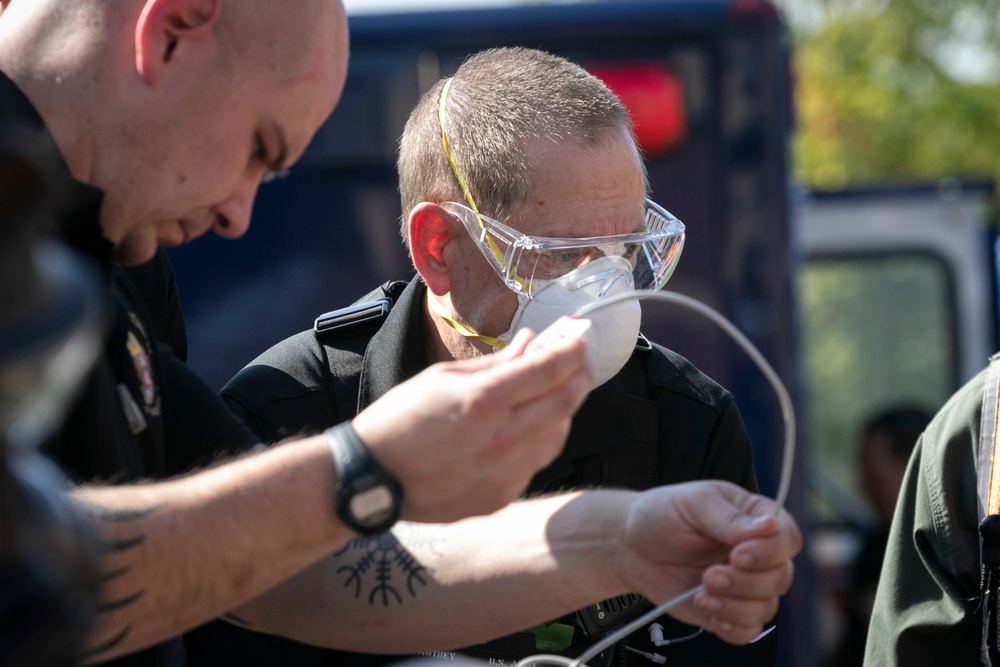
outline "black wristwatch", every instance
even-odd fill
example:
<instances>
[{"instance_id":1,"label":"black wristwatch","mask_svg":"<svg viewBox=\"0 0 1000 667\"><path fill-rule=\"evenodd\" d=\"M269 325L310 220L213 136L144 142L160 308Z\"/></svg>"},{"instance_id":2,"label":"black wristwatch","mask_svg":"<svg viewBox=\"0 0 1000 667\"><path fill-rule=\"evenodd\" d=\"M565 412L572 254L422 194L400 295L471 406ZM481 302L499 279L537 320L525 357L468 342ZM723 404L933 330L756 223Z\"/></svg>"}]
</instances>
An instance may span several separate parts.
<instances>
[{"instance_id":1,"label":"black wristwatch","mask_svg":"<svg viewBox=\"0 0 1000 667\"><path fill-rule=\"evenodd\" d=\"M401 485L394 475L382 468L372 456L348 421L324 431L333 455L338 477L335 493L335 506L337 514L346 525L361 535L372 536L387 532L399 518L403 497Z\"/></svg>"}]
</instances>

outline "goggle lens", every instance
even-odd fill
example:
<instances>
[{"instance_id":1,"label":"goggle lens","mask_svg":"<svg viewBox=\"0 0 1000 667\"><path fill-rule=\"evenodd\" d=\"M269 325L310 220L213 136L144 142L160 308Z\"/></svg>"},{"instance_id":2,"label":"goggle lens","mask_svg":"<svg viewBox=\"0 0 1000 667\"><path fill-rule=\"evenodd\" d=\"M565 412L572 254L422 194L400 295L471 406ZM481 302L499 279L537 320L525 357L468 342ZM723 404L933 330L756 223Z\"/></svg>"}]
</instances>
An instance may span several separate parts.
<instances>
[{"instance_id":1,"label":"goggle lens","mask_svg":"<svg viewBox=\"0 0 1000 667\"><path fill-rule=\"evenodd\" d=\"M603 257L618 258L617 264L623 271L631 270L634 289L660 289L667 282L678 262L685 238L684 224L647 198L645 205L646 229L641 232L612 236L575 238L531 237L457 203L449 202L442 205L461 220L478 244L484 255L507 285L515 291L530 296L548 282L559 279Z\"/></svg>"}]
</instances>

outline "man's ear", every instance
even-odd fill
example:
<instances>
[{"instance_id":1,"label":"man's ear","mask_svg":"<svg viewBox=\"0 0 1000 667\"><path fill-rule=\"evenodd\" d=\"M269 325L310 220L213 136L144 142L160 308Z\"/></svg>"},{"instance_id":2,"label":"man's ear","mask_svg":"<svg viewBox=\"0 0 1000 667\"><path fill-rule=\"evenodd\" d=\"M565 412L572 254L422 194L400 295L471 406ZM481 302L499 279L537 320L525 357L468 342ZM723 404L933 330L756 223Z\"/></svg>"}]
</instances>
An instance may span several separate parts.
<instances>
[{"instance_id":1,"label":"man's ear","mask_svg":"<svg viewBox=\"0 0 1000 667\"><path fill-rule=\"evenodd\" d=\"M433 294L441 295L451 291L451 274L445 250L448 244L454 239L457 222L452 215L436 204L423 201L411 210L408 221L408 237L414 266Z\"/></svg>"},{"instance_id":2,"label":"man's ear","mask_svg":"<svg viewBox=\"0 0 1000 667\"><path fill-rule=\"evenodd\" d=\"M166 65L176 57L178 49L186 40L203 39L210 34L218 19L221 9L221 0L146 0L135 27L136 70L148 85L153 85L159 80Z\"/></svg>"}]
</instances>

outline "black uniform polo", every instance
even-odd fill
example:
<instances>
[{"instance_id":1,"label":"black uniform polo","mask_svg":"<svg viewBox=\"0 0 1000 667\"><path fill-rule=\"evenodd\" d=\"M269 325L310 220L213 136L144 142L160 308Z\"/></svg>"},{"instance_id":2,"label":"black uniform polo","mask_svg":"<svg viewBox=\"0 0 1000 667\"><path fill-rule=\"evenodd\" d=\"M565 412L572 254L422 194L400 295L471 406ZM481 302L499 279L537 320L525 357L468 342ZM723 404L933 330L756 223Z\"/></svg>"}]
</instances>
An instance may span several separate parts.
<instances>
[{"instance_id":1,"label":"black uniform polo","mask_svg":"<svg viewBox=\"0 0 1000 667\"><path fill-rule=\"evenodd\" d=\"M562 455L534 477L527 493L549 492L596 485L640 490L659 485L707 478L728 480L756 492L749 438L732 396L682 357L658 345L638 347L622 372L592 392L576 415ZM394 387L428 366L421 323L425 284L417 277L408 283L388 283L361 299L359 303L385 299L394 304L386 317L372 320L356 315L332 316L325 321L334 327L331 333L303 332L272 347L236 375L220 392L228 404L264 441L280 440L302 431L315 432L352 417ZM203 627L184 638L192 666L307 665L361 666L381 665L400 660L402 656L374 656L322 650L282 639L258 635L220 622ZM656 648L643 631L632 635L627 643L634 648L665 655L668 665L774 665L776 658L777 632L751 646L733 647L706 633L691 641ZM521 633L465 651L480 659L508 664L533 653L551 652L536 649L534 636ZM694 630L667 617L662 620L667 638L688 635ZM640 667L646 659L631 661L626 653L618 664Z\"/></svg>"}]
</instances>

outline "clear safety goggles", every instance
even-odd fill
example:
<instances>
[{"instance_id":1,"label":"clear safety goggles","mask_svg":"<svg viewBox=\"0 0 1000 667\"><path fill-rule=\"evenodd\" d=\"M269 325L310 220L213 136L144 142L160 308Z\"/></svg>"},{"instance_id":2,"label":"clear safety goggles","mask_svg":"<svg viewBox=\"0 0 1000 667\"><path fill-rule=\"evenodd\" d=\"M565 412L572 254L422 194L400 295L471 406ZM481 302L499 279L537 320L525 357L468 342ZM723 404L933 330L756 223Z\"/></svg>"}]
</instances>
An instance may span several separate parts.
<instances>
[{"instance_id":1,"label":"clear safety goggles","mask_svg":"<svg viewBox=\"0 0 1000 667\"><path fill-rule=\"evenodd\" d=\"M461 220L478 245L483 254L508 287L530 297L551 281L560 279L596 260L607 257L615 259L614 265L626 271L631 268L632 289L658 290L667 282L677 264L684 243L685 229L682 222L651 200L646 199L644 207L645 227L643 231L618 235L572 238L529 236L458 203L446 202L441 206ZM600 280L601 276L590 275L584 272L587 281Z\"/></svg>"}]
</instances>

